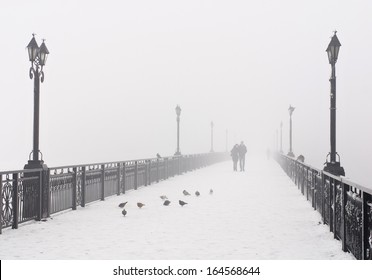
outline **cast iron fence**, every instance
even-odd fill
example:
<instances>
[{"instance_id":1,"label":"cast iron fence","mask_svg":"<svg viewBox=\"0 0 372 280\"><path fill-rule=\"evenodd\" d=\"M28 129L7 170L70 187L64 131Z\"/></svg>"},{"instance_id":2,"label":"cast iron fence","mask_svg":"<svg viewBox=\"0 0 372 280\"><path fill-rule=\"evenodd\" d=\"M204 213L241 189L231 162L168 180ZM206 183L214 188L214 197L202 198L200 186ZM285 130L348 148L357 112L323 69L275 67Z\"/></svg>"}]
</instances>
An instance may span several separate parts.
<instances>
[{"instance_id":1,"label":"cast iron fence","mask_svg":"<svg viewBox=\"0 0 372 280\"><path fill-rule=\"evenodd\" d=\"M278 162L286 173L294 182L303 195L311 202L313 208L321 214L322 221L330 227L330 231L333 232L335 238L342 242L342 250L351 252L357 259L371 259L372 225L372 188L368 188L357 184L346 179L315 168L282 154L278 154L276 158Z\"/></svg>"},{"instance_id":2,"label":"cast iron fence","mask_svg":"<svg viewBox=\"0 0 372 280\"><path fill-rule=\"evenodd\" d=\"M1 205L0 226L0 234L5 227L19 228L17 224L32 220L40 220L58 212L71 209L76 210L78 206L83 207L88 203L104 199L109 196L123 194L129 190L136 189L141 186L146 186L156 182L219 162L229 159L228 153L208 153L206 154L199 154L160 158L156 158L92 164L54 167L45 170L41 169L0 172L0 201Z\"/></svg>"}]
</instances>

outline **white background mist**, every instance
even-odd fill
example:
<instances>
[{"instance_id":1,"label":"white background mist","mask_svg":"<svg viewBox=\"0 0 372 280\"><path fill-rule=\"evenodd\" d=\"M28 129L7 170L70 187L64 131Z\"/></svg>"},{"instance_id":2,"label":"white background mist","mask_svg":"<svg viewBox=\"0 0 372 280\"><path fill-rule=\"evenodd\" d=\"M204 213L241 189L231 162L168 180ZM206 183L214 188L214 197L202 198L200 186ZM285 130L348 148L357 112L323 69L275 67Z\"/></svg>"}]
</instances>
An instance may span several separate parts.
<instances>
[{"instance_id":1,"label":"white background mist","mask_svg":"<svg viewBox=\"0 0 372 280\"><path fill-rule=\"evenodd\" d=\"M5 170L22 168L32 148L33 83L28 76L29 64L26 47L34 31L39 44L44 37L50 53L45 69L45 82L41 84L40 147L46 163L50 166L121 160L174 154L176 147L176 104L181 105L181 153L209 152L210 147L210 121L214 122L214 147L216 151L225 151L225 130L229 130L229 150L234 143L245 140L250 154L275 147L275 133L283 120L283 149L288 152L288 108L290 104L296 108L293 114L293 148L296 155L303 154L309 163L320 169L329 150L329 87L330 67L325 50L335 29L342 45L336 66L337 86L337 149L347 176L360 183L371 184L369 160L372 156L371 96L372 90L369 67L372 62L372 41L370 35L372 4L369 0L343 1L296 1L292 0L274 1L263 0L241 1L115 1L71 1L24 0L1 3L0 13L2 64L0 69L1 107L1 147L0 169Z\"/></svg>"}]
</instances>

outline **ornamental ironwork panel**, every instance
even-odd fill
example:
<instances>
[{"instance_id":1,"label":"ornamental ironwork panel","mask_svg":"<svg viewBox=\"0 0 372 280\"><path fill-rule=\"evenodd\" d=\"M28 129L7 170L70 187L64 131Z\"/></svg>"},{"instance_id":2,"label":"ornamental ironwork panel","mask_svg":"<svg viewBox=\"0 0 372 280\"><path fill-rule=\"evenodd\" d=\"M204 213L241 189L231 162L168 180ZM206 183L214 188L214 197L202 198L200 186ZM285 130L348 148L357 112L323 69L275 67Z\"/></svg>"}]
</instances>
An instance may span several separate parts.
<instances>
[{"instance_id":1,"label":"ornamental ironwork panel","mask_svg":"<svg viewBox=\"0 0 372 280\"><path fill-rule=\"evenodd\" d=\"M131 161L132 162L125 162L125 166L126 170L125 175L125 182L126 190L129 190L134 189L135 175L135 162Z\"/></svg>"},{"instance_id":2,"label":"ornamental ironwork panel","mask_svg":"<svg viewBox=\"0 0 372 280\"><path fill-rule=\"evenodd\" d=\"M315 178L315 188L314 192L315 198L315 203L317 211L322 215L323 211L323 203L322 205L323 197L323 193L324 195L322 188L323 190L322 179L321 174L318 174Z\"/></svg>"},{"instance_id":3,"label":"ornamental ironwork panel","mask_svg":"<svg viewBox=\"0 0 372 280\"><path fill-rule=\"evenodd\" d=\"M93 168L95 169L87 170L86 173L86 203L92 202L100 199L101 198L101 194L102 174L102 170L98 168Z\"/></svg>"},{"instance_id":4,"label":"ornamental ironwork panel","mask_svg":"<svg viewBox=\"0 0 372 280\"><path fill-rule=\"evenodd\" d=\"M315 182L315 171L310 169L307 169L306 184L306 196L309 200L312 204L313 203L313 199L312 192L314 188Z\"/></svg>"},{"instance_id":5,"label":"ornamental ironwork panel","mask_svg":"<svg viewBox=\"0 0 372 280\"><path fill-rule=\"evenodd\" d=\"M150 168L151 176L151 183L154 182L156 182L158 177L157 168L157 163L158 165L156 158L155 160L151 160L151 170Z\"/></svg>"},{"instance_id":6,"label":"ornamental ironwork panel","mask_svg":"<svg viewBox=\"0 0 372 280\"><path fill-rule=\"evenodd\" d=\"M346 198L345 214L346 232L346 245L349 251L358 259L362 259L362 232L363 228L362 219L362 200L355 192L348 191Z\"/></svg>"},{"instance_id":7,"label":"ornamental ironwork panel","mask_svg":"<svg viewBox=\"0 0 372 280\"><path fill-rule=\"evenodd\" d=\"M1 223L2 221L2 228L12 226L13 222L14 209L13 208L13 180L9 179L9 175L6 175L6 180L2 181L2 213L1 211L2 218Z\"/></svg>"},{"instance_id":8,"label":"ornamental ironwork panel","mask_svg":"<svg viewBox=\"0 0 372 280\"><path fill-rule=\"evenodd\" d=\"M146 177L146 171L147 165L145 160L138 160L137 163L137 187L144 186L147 178Z\"/></svg>"},{"instance_id":9,"label":"ornamental ironwork panel","mask_svg":"<svg viewBox=\"0 0 372 280\"><path fill-rule=\"evenodd\" d=\"M372 195L368 195L369 199L369 201L367 201L366 209L366 213L367 215L366 219L368 222L368 230L369 234L367 234L369 249L367 256L368 259L369 257L369 260L372 260Z\"/></svg>"},{"instance_id":10,"label":"ornamental ironwork panel","mask_svg":"<svg viewBox=\"0 0 372 280\"><path fill-rule=\"evenodd\" d=\"M71 208L72 208L72 197L73 173L69 170L66 174L62 169L59 174L55 173L56 174L50 174L49 182L50 192L50 212L51 214Z\"/></svg>"},{"instance_id":11,"label":"ornamental ironwork panel","mask_svg":"<svg viewBox=\"0 0 372 280\"><path fill-rule=\"evenodd\" d=\"M332 217L331 203L330 198L331 200L331 187L330 178L325 176L323 192L324 208L324 222L329 225L330 225Z\"/></svg>"},{"instance_id":12,"label":"ornamental ironwork panel","mask_svg":"<svg viewBox=\"0 0 372 280\"><path fill-rule=\"evenodd\" d=\"M164 160L160 160L162 161L159 161L159 180L164 180L165 178L165 164Z\"/></svg>"},{"instance_id":13,"label":"ornamental ironwork panel","mask_svg":"<svg viewBox=\"0 0 372 280\"><path fill-rule=\"evenodd\" d=\"M40 172L32 172L28 173L20 173L18 180L18 208L19 215L18 219L19 223L25 222L37 218L40 214L40 209L43 210L44 216L45 218L46 214L48 205L47 206L48 196L48 188L46 187L44 191L44 196L43 200L40 199L41 191ZM40 206L40 202L45 203L41 205ZM45 209L41 209L42 206Z\"/></svg>"},{"instance_id":14,"label":"ornamental ironwork panel","mask_svg":"<svg viewBox=\"0 0 372 280\"><path fill-rule=\"evenodd\" d=\"M105 176L104 181L105 179L104 195L105 197L113 195L117 193L118 175L118 171L117 167L113 168L114 167L110 167L110 169L105 169Z\"/></svg>"}]
</instances>

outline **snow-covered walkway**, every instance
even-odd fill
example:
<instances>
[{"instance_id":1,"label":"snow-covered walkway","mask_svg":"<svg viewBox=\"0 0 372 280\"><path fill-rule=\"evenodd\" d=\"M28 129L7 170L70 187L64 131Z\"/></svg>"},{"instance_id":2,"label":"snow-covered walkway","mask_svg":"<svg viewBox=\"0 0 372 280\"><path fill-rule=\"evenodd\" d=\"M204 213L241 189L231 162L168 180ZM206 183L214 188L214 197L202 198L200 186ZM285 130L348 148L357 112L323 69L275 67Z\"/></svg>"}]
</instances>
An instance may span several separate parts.
<instances>
[{"instance_id":1,"label":"snow-covered walkway","mask_svg":"<svg viewBox=\"0 0 372 280\"><path fill-rule=\"evenodd\" d=\"M333 239L328 227L321 223L320 215L315 211L281 169L276 162L262 158L248 158L245 172L232 172L232 162L224 162L133 191L128 192L124 195L108 197L104 202L91 203L84 208L55 215L46 222L35 222L21 226L18 230L5 229L0 237L0 259L181 259L353 259L352 255L342 252L340 242ZM128 200L126 207L128 214L124 218L117 204ZM159 195L167 195L171 202L170 206L164 207ZM141 210L136 206L138 201L147 204ZM181 207L178 203L180 198L189 204ZM181 192L185 189L193 195L185 197ZM197 190L202 194L198 198L194 194ZM211 187L214 191L213 195L208 194Z\"/></svg>"}]
</instances>

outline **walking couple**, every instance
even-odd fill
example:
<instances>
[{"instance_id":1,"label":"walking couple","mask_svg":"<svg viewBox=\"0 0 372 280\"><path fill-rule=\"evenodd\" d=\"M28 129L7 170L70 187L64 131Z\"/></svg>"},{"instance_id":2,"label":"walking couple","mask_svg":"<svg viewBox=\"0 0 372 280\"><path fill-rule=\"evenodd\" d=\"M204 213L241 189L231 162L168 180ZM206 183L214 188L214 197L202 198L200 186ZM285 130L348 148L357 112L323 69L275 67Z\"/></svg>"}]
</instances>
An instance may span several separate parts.
<instances>
[{"instance_id":1,"label":"walking couple","mask_svg":"<svg viewBox=\"0 0 372 280\"><path fill-rule=\"evenodd\" d=\"M247 153L247 149L242 140L240 144L241 145L235 144L234 146L232 150L231 149L231 154L233 162L233 170L236 171L237 171L237 163L239 159L240 171L246 171L244 170L245 166L245 154Z\"/></svg>"}]
</instances>

